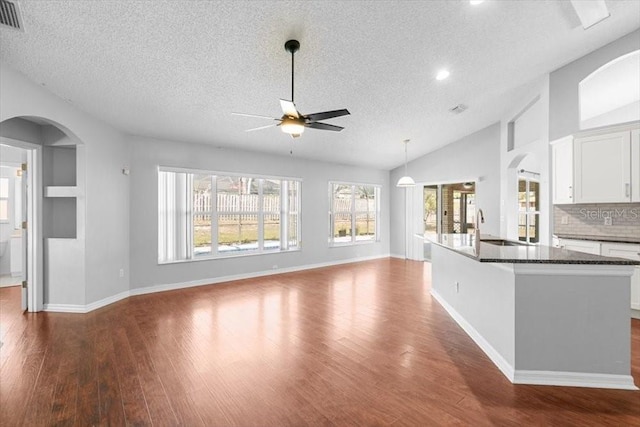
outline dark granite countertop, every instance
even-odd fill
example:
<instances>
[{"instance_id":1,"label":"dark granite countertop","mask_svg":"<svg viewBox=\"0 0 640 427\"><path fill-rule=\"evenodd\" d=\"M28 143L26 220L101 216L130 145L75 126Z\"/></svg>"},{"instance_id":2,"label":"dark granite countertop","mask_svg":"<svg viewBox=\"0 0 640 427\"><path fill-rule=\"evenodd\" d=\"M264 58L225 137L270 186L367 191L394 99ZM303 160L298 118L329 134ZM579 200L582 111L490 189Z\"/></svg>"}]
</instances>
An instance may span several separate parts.
<instances>
[{"instance_id":1,"label":"dark granite countertop","mask_svg":"<svg viewBox=\"0 0 640 427\"><path fill-rule=\"evenodd\" d=\"M563 239L582 240L608 242L621 243L640 244L640 237L627 236L623 237L611 236L598 236L578 235L560 234L556 234L556 237Z\"/></svg>"},{"instance_id":2,"label":"dark granite countertop","mask_svg":"<svg viewBox=\"0 0 640 427\"><path fill-rule=\"evenodd\" d=\"M435 234L424 236L425 240L429 241L443 247L450 249L480 262L499 263L526 263L549 264L583 264L606 265L640 265L640 261L636 261L619 258L607 257L540 245L517 244L513 246L499 246L494 244L486 243L485 240L505 240L494 236L482 235L480 241L479 250L476 251L475 236L467 234Z\"/></svg>"}]
</instances>

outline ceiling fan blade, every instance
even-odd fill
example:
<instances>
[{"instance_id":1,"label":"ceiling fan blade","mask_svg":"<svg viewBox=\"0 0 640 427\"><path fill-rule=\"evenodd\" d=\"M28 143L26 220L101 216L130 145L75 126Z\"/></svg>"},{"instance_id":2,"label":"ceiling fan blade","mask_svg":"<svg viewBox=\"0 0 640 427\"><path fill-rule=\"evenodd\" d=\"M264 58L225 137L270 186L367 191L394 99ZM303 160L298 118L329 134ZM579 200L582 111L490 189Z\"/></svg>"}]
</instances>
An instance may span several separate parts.
<instances>
[{"instance_id":1,"label":"ceiling fan blade","mask_svg":"<svg viewBox=\"0 0 640 427\"><path fill-rule=\"evenodd\" d=\"M335 131L340 131L344 129L344 127L337 126L329 124L317 122L311 122L313 123L309 123L305 124L305 128L306 127L317 129Z\"/></svg>"},{"instance_id":2,"label":"ceiling fan blade","mask_svg":"<svg viewBox=\"0 0 640 427\"><path fill-rule=\"evenodd\" d=\"M263 118L267 119L276 120L280 120L272 117L261 115L250 114L244 113L232 112L231 114L233 115L249 117Z\"/></svg>"},{"instance_id":3,"label":"ceiling fan blade","mask_svg":"<svg viewBox=\"0 0 640 427\"><path fill-rule=\"evenodd\" d=\"M296 108L294 103L291 101L280 99L281 109L282 107L283 114L290 117L299 118L299 114Z\"/></svg>"},{"instance_id":4,"label":"ceiling fan blade","mask_svg":"<svg viewBox=\"0 0 640 427\"><path fill-rule=\"evenodd\" d=\"M247 131L245 132L250 132L255 131L272 127L279 125L279 123L275 123L273 124L272 124L255 128L245 130Z\"/></svg>"},{"instance_id":5,"label":"ceiling fan blade","mask_svg":"<svg viewBox=\"0 0 640 427\"><path fill-rule=\"evenodd\" d=\"M350 112L346 109L337 110L315 113L309 114L304 116L305 119L311 122L314 122L327 119L338 117L346 115L350 115Z\"/></svg>"}]
</instances>

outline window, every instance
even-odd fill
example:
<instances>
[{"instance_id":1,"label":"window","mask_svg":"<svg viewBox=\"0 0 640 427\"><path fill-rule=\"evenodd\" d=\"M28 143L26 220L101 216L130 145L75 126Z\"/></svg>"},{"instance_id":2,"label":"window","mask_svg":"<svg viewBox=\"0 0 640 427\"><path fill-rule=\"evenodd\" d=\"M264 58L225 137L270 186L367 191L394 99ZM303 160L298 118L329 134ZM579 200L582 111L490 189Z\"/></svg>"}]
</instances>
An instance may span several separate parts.
<instances>
[{"instance_id":1,"label":"window","mask_svg":"<svg viewBox=\"0 0 640 427\"><path fill-rule=\"evenodd\" d=\"M423 187L423 196L424 208L423 212L424 226L424 233L428 234L445 233L443 234L462 233L472 233L475 229L476 208L475 203L475 182L460 182L456 183L427 185Z\"/></svg>"},{"instance_id":2,"label":"window","mask_svg":"<svg viewBox=\"0 0 640 427\"><path fill-rule=\"evenodd\" d=\"M159 262L168 262L258 253L266 253L298 249L300 245L300 225L299 216L300 180L188 171L182 171L160 168L159 173Z\"/></svg>"},{"instance_id":3,"label":"window","mask_svg":"<svg viewBox=\"0 0 640 427\"><path fill-rule=\"evenodd\" d=\"M330 211L330 225L329 240L330 244L339 245L377 241L379 234L379 210L380 186L363 184L329 183Z\"/></svg>"},{"instance_id":4,"label":"window","mask_svg":"<svg viewBox=\"0 0 640 427\"><path fill-rule=\"evenodd\" d=\"M9 222L9 208L8 204L9 198L9 178L0 178L0 222Z\"/></svg>"},{"instance_id":5,"label":"window","mask_svg":"<svg viewBox=\"0 0 640 427\"><path fill-rule=\"evenodd\" d=\"M539 204L540 198L540 183L528 177L519 177L518 182L518 203L519 209L518 232L519 240L529 243L539 243L539 238L540 210Z\"/></svg>"}]
</instances>

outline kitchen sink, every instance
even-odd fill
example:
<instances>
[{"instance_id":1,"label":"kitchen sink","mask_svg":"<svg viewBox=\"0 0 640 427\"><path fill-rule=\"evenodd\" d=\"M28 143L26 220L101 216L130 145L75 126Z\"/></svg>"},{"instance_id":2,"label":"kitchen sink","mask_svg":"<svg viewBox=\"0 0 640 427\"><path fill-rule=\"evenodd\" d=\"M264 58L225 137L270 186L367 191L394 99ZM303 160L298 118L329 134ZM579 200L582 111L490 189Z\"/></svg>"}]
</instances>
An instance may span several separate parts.
<instances>
[{"instance_id":1,"label":"kitchen sink","mask_svg":"<svg viewBox=\"0 0 640 427\"><path fill-rule=\"evenodd\" d=\"M519 242L500 239L488 239L484 240L481 240L481 243L485 243L494 245L499 246L527 246L527 244Z\"/></svg>"}]
</instances>

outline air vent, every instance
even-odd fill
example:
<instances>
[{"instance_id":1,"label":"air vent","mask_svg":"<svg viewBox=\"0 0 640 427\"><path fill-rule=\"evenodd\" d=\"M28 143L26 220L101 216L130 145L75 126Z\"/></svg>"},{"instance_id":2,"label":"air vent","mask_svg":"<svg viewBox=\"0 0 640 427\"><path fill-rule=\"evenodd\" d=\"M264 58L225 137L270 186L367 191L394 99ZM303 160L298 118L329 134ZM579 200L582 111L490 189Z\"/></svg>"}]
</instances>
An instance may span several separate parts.
<instances>
[{"instance_id":1,"label":"air vent","mask_svg":"<svg viewBox=\"0 0 640 427\"><path fill-rule=\"evenodd\" d=\"M449 112L456 114L459 114L463 112L468 108L466 105L462 104L459 104L454 107L450 109L449 108Z\"/></svg>"},{"instance_id":2,"label":"air vent","mask_svg":"<svg viewBox=\"0 0 640 427\"><path fill-rule=\"evenodd\" d=\"M21 22L19 9L17 4L6 0L0 0L0 24L4 26L18 30L22 30L22 26Z\"/></svg>"}]
</instances>

